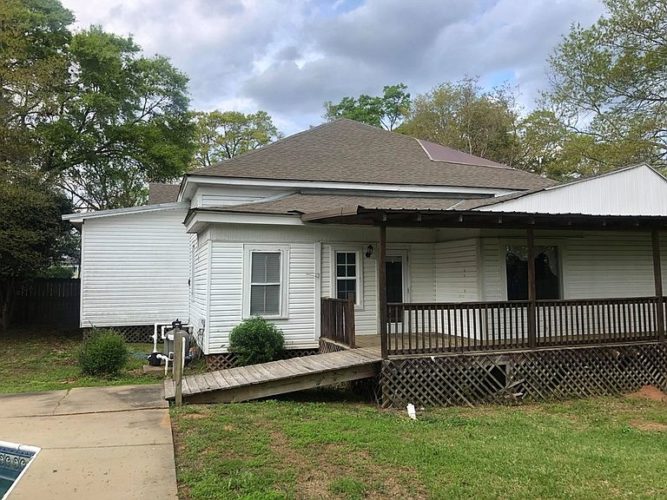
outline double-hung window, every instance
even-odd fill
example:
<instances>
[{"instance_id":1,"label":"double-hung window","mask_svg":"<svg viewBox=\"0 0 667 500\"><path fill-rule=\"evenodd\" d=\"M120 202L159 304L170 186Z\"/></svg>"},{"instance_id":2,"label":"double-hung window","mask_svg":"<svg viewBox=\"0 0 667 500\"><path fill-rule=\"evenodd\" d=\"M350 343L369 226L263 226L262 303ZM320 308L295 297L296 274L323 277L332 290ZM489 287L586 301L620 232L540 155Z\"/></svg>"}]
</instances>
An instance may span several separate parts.
<instances>
[{"instance_id":1,"label":"double-hung window","mask_svg":"<svg viewBox=\"0 0 667 500\"><path fill-rule=\"evenodd\" d=\"M358 305L359 303L359 253L355 251L335 251L336 298L343 299L353 298Z\"/></svg>"},{"instance_id":2,"label":"double-hung window","mask_svg":"<svg viewBox=\"0 0 667 500\"><path fill-rule=\"evenodd\" d=\"M249 286L248 315L273 317L282 316L283 312L283 253L279 251L250 250L249 255L250 264L249 275L250 282Z\"/></svg>"}]
</instances>

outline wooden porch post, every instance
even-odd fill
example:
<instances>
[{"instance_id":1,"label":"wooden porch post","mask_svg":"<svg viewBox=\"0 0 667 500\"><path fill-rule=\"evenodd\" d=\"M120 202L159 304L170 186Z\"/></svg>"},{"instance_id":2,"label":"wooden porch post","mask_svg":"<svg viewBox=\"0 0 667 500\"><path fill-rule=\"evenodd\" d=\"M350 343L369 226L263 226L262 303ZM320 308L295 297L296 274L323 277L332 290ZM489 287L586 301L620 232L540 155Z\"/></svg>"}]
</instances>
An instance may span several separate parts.
<instances>
[{"instance_id":1,"label":"wooden porch post","mask_svg":"<svg viewBox=\"0 0 667 500\"><path fill-rule=\"evenodd\" d=\"M652 245L653 267L655 284L656 306L656 323L658 340L663 341L665 340L665 324L663 298L662 276L661 267L661 257L659 236L659 232L656 228L651 231Z\"/></svg>"},{"instance_id":2,"label":"wooden porch post","mask_svg":"<svg viewBox=\"0 0 667 500\"><path fill-rule=\"evenodd\" d=\"M348 296L347 301L345 304L345 317L344 321L345 331L345 338L347 339L348 345L351 349L356 347L355 328L355 300L352 296Z\"/></svg>"},{"instance_id":3,"label":"wooden porch post","mask_svg":"<svg viewBox=\"0 0 667 500\"><path fill-rule=\"evenodd\" d=\"M378 253L378 262L379 312L380 326L381 348L381 358L387 359L388 344L387 331L387 308L386 285L386 224L383 220L380 225L380 235Z\"/></svg>"},{"instance_id":4,"label":"wooden porch post","mask_svg":"<svg viewBox=\"0 0 667 500\"><path fill-rule=\"evenodd\" d=\"M527 246L528 280L528 308L527 313L528 329L528 343L530 348L534 348L537 346L536 323L536 288L535 265L534 233L532 227L527 230Z\"/></svg>"}]
</instances>

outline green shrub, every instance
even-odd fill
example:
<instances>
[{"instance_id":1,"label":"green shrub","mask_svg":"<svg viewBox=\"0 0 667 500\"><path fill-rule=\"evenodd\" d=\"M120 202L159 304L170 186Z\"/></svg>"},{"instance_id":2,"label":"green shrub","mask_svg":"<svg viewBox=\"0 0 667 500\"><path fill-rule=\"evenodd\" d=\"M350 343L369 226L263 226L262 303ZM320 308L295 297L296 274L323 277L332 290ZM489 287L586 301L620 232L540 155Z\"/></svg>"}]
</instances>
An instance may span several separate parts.
<instances>
[{"instance_id":1,"label":"green shrub","mask_svg":"<svg viewBox=\"0 0 667 500\"><path fill-rule=\"evenodd\" d=\"M79 351L78 356L79 366L84 374L96 376L103 375L111 376L119 374L122 369L126 366L129 356L129 352L124 339L120 334L112 330L95 330L89 338L83 342Z\"/></svg>"},{"instance_id":2,"label":"green shrub","mask_svg":"<svg viewBox=\"0 0 667 500\"><path fill-rule=\"evenodd\" d=\"M282 332L273 324L260 317L254 317L244 321L238 325L231 331L230 338L230 352L235 353L240 365L247 365L272 361L279 358L284 348L284 337Z\"/></svg>"}]
</instances>

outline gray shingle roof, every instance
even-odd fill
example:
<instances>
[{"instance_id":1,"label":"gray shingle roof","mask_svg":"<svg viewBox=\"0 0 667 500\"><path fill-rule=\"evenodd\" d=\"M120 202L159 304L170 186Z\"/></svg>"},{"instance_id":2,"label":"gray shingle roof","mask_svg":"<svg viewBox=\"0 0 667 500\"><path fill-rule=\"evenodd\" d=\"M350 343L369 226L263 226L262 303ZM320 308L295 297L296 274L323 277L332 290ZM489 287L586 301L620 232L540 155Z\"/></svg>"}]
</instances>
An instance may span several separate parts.
<instances>
[{"instance_id":1,"label":"gray shingle roof","mask_svg":"<svg viewBox=\"0 0 667 500\"><path fill-rule=\"evenodd\" d=\"M405 185L427 185L527 190L553 185L554 181L523 171L512 168L436 145L346 119L342 119L312 128L214 166L195 171L190 175L281 180L346 182Z\"/></svg>"},{"instance_id":2,"label":"gray shingle roof","mask_svg":"<svg viewBox=\"0 0 667 500\"><path fill-rule=\"evenodd\" d=\"M149 198L148 203L149 205L166 203L176 202L178 197L180 186L176 184L153 183L149 183Z\"/></svg>"}]
</instances>

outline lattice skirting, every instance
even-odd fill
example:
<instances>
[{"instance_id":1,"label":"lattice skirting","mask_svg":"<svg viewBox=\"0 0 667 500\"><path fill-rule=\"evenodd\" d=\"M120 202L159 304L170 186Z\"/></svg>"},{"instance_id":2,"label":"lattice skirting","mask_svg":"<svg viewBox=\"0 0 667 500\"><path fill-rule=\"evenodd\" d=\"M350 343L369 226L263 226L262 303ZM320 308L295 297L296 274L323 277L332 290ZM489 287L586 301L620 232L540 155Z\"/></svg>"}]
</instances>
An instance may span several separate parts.
<instances>
[{"instance_id":1,"label":"lattice skirting","mask_svg":"<svg viewBox=\"0 0 667 500\"><path fill-rule=\"evenodd\" d=\"M620 346L604 346L528 351L499 354L475 354L393 359L383 361L381 372L382 407L402 407L409 403L419 406L454 406L574 398L616 394L634 391L645 385L654 385L667 391L667 345L663 342Z\"/></svg>"},{"instance_id":2,"label":"lattice skirting","mask_svg":"<svg viewBox=\"0 0 667 500\"><path fill-rule=\"evenodd\" d=\"M100 329L110 329L120 333L128 343L152 343L153 341L152 337L154 330L154 325L140 325L138 326L127 326L105 327L100 327ZM85 339L89 337L93 330L92 328L83 328L83 338Z\"/></svg>"},{"instance_id":3,"label":"lattice skirting","mask_svg":"<svg viewBox=\"0 0 667 500\"><path fill-rule=\"evenodd\" d=\"M207 371L213 371L231 368L237 366L237 361L236 356L232 353L223 353L221 354L213 354L204 356L206 363ZM295 357L310 356L308 355L318 354L318 349L292 349L284 351L282 359L287 359Z\"/></svg>"},{"instance_id":4,"label":"lattice skirting","mask_svg":"<svg viewBox=\"0 0 667 500\"><path fill-rule=\"evenodd\" d=\"M320 337L319 344L319 353L339 352L340 351L348 350L349 348L329 340Z\"/></svg>"}]
</instances>

